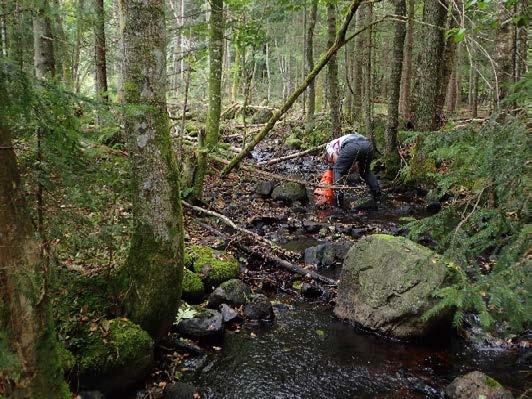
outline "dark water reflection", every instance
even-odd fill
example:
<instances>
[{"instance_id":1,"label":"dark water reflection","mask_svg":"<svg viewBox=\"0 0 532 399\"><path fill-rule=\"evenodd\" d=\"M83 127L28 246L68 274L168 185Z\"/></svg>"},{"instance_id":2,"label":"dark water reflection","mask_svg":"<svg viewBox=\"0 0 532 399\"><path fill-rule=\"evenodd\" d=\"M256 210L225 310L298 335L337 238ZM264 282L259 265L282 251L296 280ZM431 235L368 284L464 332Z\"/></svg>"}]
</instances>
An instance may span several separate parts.
<instances>
[{"instance_id":1,"label":"dark water reflection","mask_svg":"<svg viewBox=\"0 0 532 399\"><path fill-rule=\"evenodd\" d=\"M408 343L392 342L383 338L357 331L352 327L337 320L333 317L330 309L321 304L295 303L292 309L286 309L277 312L277 320L273 326L255 330L255 338L249 329L227 334L221 353L213 356L205 370L198 373L191 379L201 390L205 398L302 398L441 398L443 389L458 374L477 369L484 371L518 393L524 391L527 376L530 370L526 362L519 362L519 353L477 351L467 347L457 338L447 337L432 343Z\"/></svg>"}]
</instances>

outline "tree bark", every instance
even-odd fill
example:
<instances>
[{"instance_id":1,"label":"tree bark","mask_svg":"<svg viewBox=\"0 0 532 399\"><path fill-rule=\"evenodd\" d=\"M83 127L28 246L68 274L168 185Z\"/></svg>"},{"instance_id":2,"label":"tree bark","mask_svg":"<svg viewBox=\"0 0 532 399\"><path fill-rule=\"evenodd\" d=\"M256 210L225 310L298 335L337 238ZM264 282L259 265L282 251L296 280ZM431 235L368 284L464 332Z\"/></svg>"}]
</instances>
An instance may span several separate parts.
<instances>
[{"instance_id":1,"label":"tree bark","mask_svg":"<svg viewBox=\"0 0 532 399\"><path fill-rule=\"evenodd\" d=\"M72 63L71 61L72 69L71 76L73 88L77 94L80 92L80 77L79 71L80 65L81 45L83 33L83 27L82 16L84 12L85 6L85 0L78 0L76 9L78 16L76 23L76 27L75 40L73 52Z\"/></svg>"},{"instance_id":2,"label":"tree bark","mask_svg":"<svg viewBox=\"0 0 532 399\"><path fill-rule=\"evenodd\" d=\"M214 152L217 144L218 144L221 108L221 79L223 67L223 41L224 27L223 0L210 0L211 8L209 42L209 105L205 139L203 145L198 148L197 158L198 164L195 176L194 187L194 197L201 200L203 189L204 179L207 167L208 152ZM246 98L244 104L244 116L246 111L246 101L248 93L246 89Z\"/></svg>"},{"instance_id":3,"label":"tree bark","mask_svg":"<svg viewBox=\"0 0 532 399\"><path fill-rule=\"evenodd\" d=\"M375 143L374 131L373 108L373 48L373 31L371 27L364 32L364 47L362 69L362 86L363 91L362 100L362 109L364 118L365 134L372 142L376 148ZM368 3L363 6L364 16L365 26L370 26L373 18L373 3Z\"/></svg>"},{"instance_id":4,"label":"tree bark","mask_svg":"<svg viewBox=\"0 0 532 399\"><path fill-rule=\"evenodd\" d=\"M443 57L445 45L444 36L444 30L447 13L447 0L432 0L424 2L423 17L423 36L422 46L423 50L420 55L420 59L418 71L418 78L415 102L415 128L419 131L428 131L437 130L440 126L440 118L438 112L438 98L440 90L442 78L442 71L441 62Z\"/></svg>"},{"instance_id":5,"label":"tree bark","mask_svg":"<svg viewBox=\"0 0 532 399\"><path fill-rule=\"evenodd\" d=\"M385 148L384 152L386 172L388 176L394 176L399 172L400 161L398 149L397 138L399 115L399 104L403 58L403 53L406 30L405 24L401 21L396 21L395 26L393 49L393 57L390 71L389 84L388 109L387 122L385 132ZM406 12L406 7L405 0L395 0L395 15L405 16Z\"/></svg>"},{"instance_id":6,"label":"tree bark","mask_svg":"<svg viewBox=\"0 0 532 399\"><path fill-rule=\"evenodd\" d=\"M512 20L512 12L508 9L503 1L497 1L498 13L498 21L499 25L497 31L497 38L495 52L496 73L495 98L495 110L501 110L501 101L507 96L508 90L508 85L513 82L514 74L514 32Z\"/></svg>"},{"instance_id":7,"label":"tree bark","mask_svg":"<svg viewBox=\"0 0 532 399\"><path fill-rule=\"evenodd\" d=\"M49 5L48 0L40 0L34 13L33 20L34 54L34 64L36 77L39 79L47 79L55 77L55 61L54 54L53 37L49 15Z\"/></svg>"},{"instance_id":8,"label":"tree bark","mask_svg":"<svg viewBox=\"0 0 532 399\"><path fill-rule=\"evenodd\" d=\"M341 103L338 78L338 67L336 55L333 55L327 65L328 91L327 89L330 115L331 120L332 134L332 138L340 137L342 132L341 113ZM327 6L328 39L327 44L329 48L333 46L336 38L336 7L333 3L329 3Z\"/></svg>"},{"instance_id":9,"label":"tree bark","mask_svg":"<svg viewBox=\"0 0 532 399\"><path fill-rule=\"evenodd\" d=\"M311 71L314 67L314 31L317 19L318 0L312 0L312 1L308 24L308 30L306 36L306 53L307 73ZM314 123L314 118L316 103L316 98L315 83L314 79L309 85L307 90L308 94L308 106L306 116L306 121L310 128Z\"/></svg>"},{"instance_id":10,"label":"tree bark","mask_svg":"<svg viewBox=\"0 0 532 399\"><path fill-rule=\"evenodd\" d=\"M354 111L353 119L360 122L362 114L363 80L362 74L363 54L363 46L364 36L361 35L355 39L355 49L353 53L353 92L354 90L353 99L353 113ZM355 26L359 27L363 25L364 21L362 7L357 11L356 22Z\"/></svg>"},{"instance_id":11,"label":"tree bark","mask_svg":"<svg viewBox=\"0 0 532 399\"><path fill-rule=\"evenodd\" d=\"M400 112L405 120L411 120L411 90L412 68L413 37L414 29L414 25L413 21L415 9L415 0L407 0L408 8L408 16L406 28L406 40L403 52L403 64L401 82L400 107Z\"/></svg>"},{"instance_id":12,"label":"tree bark","mask_svg":"<svg viewBox=\"0 0 532 399\"><path fill-rule=\"evenodd\" d=\"M104 0L94 0L95 19L94 28L94 33L95 41L94 45L95 53L95 88L97 97L106 102L108 101L107 67L106 58L106 48L105 25Z\"/></svg>"},{"instance_id":13,"label":"tree bark","mask_svg":"<svg viewBox=\"0 0 532 399\"><path fill-rule=\"evenodd\" d=\"M280 109L275 112L266 125L240 153L232 159L228 165L222 171L222 176L226 175L246 157L248 156L253 149L273 128L276 123L291 107L300 95L308 86L329 61L346 42L346 33L349 25L362 0L352 0L351 4L348 10L341 28L338 32L336 38L334 45L328 49L305 79L288 98Z\"/></svg>"},{"instance_id":14,"label":"tree bark","mask_svg":"<svg viewBox=\"0 0 532 399\"><path fill-rule=\"evenodd\" d=\"M232 102L236 102L238 93L240 76L241 70L241 49L239 45L235 43L235 55L233 75L232 79L231 100Z\"/></svg>"},{"instance_id":15,"label":"tree bark","mask_svg":"<svg viewBox=\"0 0 532 399\"><path fill-rule=\"evenodd\" d=\"M123 60L125 103L139 111L125 115L125 130L127 135L133 173L132 184L133 219L134 229L128 258L123 271L124 308L129 317L156 338L163 336L174 322L180 296L183 267L183 230L179 180L179 172L171 142L170 129L165 100L166 88L166 50L164 0L120 0L119 4L122 23Z\"/></svg>"},{"instance_id":16,"label":"tree bark","mask_svg":"<svg viewBox=\"0 0 532 399\"><path fill-rule=\"evenodd\" d=\"M64 381L62 367L58 354L56 334L51 316L47 286L49 279L49 271L39 254L40 246L35 240L22 186L10 134L6 127L0 125L0 204L0 357L2 361L0 373L0 388L2 395L15 399L66 399L71 397Z\"/></svg>"}]
</instances>

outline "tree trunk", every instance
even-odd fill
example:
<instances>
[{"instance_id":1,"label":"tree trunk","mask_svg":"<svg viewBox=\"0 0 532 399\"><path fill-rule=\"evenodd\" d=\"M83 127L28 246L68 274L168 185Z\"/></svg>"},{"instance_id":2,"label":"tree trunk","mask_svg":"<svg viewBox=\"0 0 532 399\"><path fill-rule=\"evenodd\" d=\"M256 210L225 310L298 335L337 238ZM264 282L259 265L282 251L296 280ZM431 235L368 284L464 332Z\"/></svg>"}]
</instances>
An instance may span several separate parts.
<instances>
[{"instance_id":1,"label":"tree trunk","mask_svg":"<svg viewBox=\"0 0 532 399\"><path fill-rule=\"evenodd\" d=\"M300 84L284 103L281 108L274 113L265 126L241 152L230 161L222 171L222 176L225 176L244 159L265 136L272 130L276 123L291 107L297 99L329 61L346 42L346 33L350 23L362 0L352 0L342 25L337 34L335 42L320 59L313 69L306 77L304 81Z\"/></svg>"},{"instance_id":2,"label":"tree trunk","mask_svg":"<svg viewBox=\"0 0 532 399\"><path fill-rule=\"evenodd\" d=\"M471 113L472 117L475 118L478 116L478 98L479 80L479 76L478 72L474 69L473 81L472 83L473 85L471 101L471 107L470 105Z\"/></svg>"},{"instance_id":3,"label":"tree trunk","mask_svg":"<svg viewBox=\"0 0 532 399\"><path fill-rule=\"evenodd\" d=\"M53 78L55 74L55 64L53 38L50 19L49 16L49 5L48 0L41 0L37 8L34 13L33 20L34 54L34 64L36 77L39 79L46 79Z\"/></svg>"},{"instance_id":4,"label":"tree trunk","mask_svg":"<svg viewBox=\"0 0 532 399\"><path fill-rule=\"evenodd\" d=\"M106 66L106 49L105 26L104 0L94 0L95 17L94 26L95 48L95 88L97 97L106 102L108 101L107 67Z\"/></svg>"},{"instance_id":5,"label":"tree trunk","mask_svg":"<svg viewBox=\"0 0 532 399\"><path fill-rule=\"evenodd\" d=\"M527 53L528 49L528 24L524 24L524 26L519 27L517 33L517 51L516 80L520 80L528 71ZM523 0L520 5L521 9L519 11L521 14L526 15L528 11L528 0Z\"/></svg>"},{"instance_id":6,"label":"tree trunk","mask_svg":"<svg viewBox=\"0 0 532 399\"><path fill-rule=\"evenodd\" d=\"M497 30L497 38L495 52L496 73L495 98L495 109L499 110L501 106L500 102L505 98L508 92L508 85L513 82L514 72L514 32L512 20L512 11L506 8L505 2L500 0L497 2L498 8L498 18L499 26Z\"/></svg>"},{"instance_id":7,"label":"tree trunk","mask_svg":"<svg viewBox=\"0 0 532 399\"><path fill-rule=\"evenodd\" d=\"M237 43L235 46L235 58L234 62L235 66L234 66L232 82L231 96L231 100L232 102L236 102L238 93L240 73L241 73L241 51L240 47Z\"/></svg>"},{"instance_id":8,"label":"tree trunk","mask_svg":"<svg viewBox=\"0 0 532 399\"><path fill-rule=\"evenodd\" d=\"M412 61L413 43L414 25L413 21L415 9L415 0L407 0L408 8L408 18L406 28L406 40L403 52L403 64L401 80L400 109L401 114L405 120L411 120L411 104L410 106L411 97Z\"/></svg>"},{"instance_id":9,"label":"tree trunk","mask_svg":"<svg viewBox=\"0 0 532 399\"><path fill-rule=\"evenodd\" d=\"M307 73L311 71L314 67L314 31L317 19L318 0L312 0L312 2L308 24L308 30L306 36L307 41L306 44L306 53ZM308 106L306 116L306 122L310 128L314 123L314 118L316 103L315 81L311 81L307 90L308 94Z\"/></svg>"},{"instance_id":10,"label":"tree trunk","mask_svg":"<svg viewBox=\"0 0 532 399\"><path fill-rule=\"evenodd\" d=\"M361 35L355 39L355 48L353 54L353 92L354 90L353 99L353 119L360 122L362 114L363 79L362 75L363 53L363 47L364 35ZM364 21L362 8L360 8L357 13L355 26L362 27Z\"/></svg>"},{"instance_id":11,"label":"tree trunk","mask_svg":"<svg viewBox=\"0 0 532 399\"><path fill-rule=\"evenodd\" d=\"M223 41L224 27L223 0L210 0L211 7L209 43L209 103L208 116L206 128L206 134L203 146L199 146L197 156L198 164L195 176L194 187L194 197L201 200L203 189L204 179L207 167L208 153L215 151L218 142L221 108L221 79L223 67ZM243 111L244 115L246 111L246 98ZM247 98L247 88L245 94Z\"/></svg>"},{"instance_id":12,"label":"tree trunk","mask_svg":"<svg viewBox=\"0 0 532 399\"><path fill-rule=\"evenodd\" d=\"M391 177L396 175L399 171L400 161L397 142L397 137L399 114L399 99L400 95L404 45L406 29L405 24L400 20L395 23L395 29L393 47L393 55L392 64L390 70L387 122L385 132L385 151L384 149L386 174ZM395 0L395 15L402 16L406 14L406 7L405 0Z\"/></svg>"},{"instance_id":13,"label":"tree trunk","mask_svg":"<svg viewBox=\"0 0 532 399\"><path fill-rule=\"evenodd\" d=\"M432 0L424 2L423 17L423 39L422 46L423 50L420 55L420 60L418 70L418 78L415 102L415 128L419 131L430 131L437 130L440 126L440 120L438 112L438 101L442 78L442 69L441 64L444 53L445 44L444 35L444 30L447 13L447 0Z\"/></svg>"},{"instance_id":14,"label":"tree trunk","mask_svg":"<svg viewBox=\"0 0 532 399\"><path fill-rule=\"evenodd\" d=\"M373 30L371 27L364 32L364 57L362 65L362 82L363 88L362 103L362 107L364 118L365 134L372 142L376 149L374 133L373 106L373 59L372 61L373 53L372 49L373 43ZM365 26L367 26L371 24L373 17L373 3L368 3L363 6Z\"/></svg>"},{"instance_id":15,"label":"tree trunk","mask_svg":"<svg viewBox=\"0 0 532 399\"><path fill-rule=\"evenodd\" d=\"M39 254L40 245L35 241L30 218L25 201L25 194L20 179L15 155L10 135L6 127L0 126L0 204L0 360L0 393L14 399L64 399L71 398L64 380L62 367L58 354L56 334L51 316L47 286L49 280L48 269Z\"/></svg>"},{"instance_id":16,"label":"tree trunk","mask_svg":"<svg viewBox=\"0 0 532 399\"><path fill-rule=\"evenodd\" d=\"M7 25L7 4L6 0L2 0L0 3L0 44L1 50L0 55L5 58L7 57L8 53Z\"/></svg>"},{"instance_id":17,"label":"tree trunk","mask_svg":"<svg viewBox=\"0 0 532 399\"><path fill-rule=\"evenodd\" d=\"M125 131L127 135L133 172L132 193L134 229L128 258L123 271L124 308L129 317L156 338L163 336L174 322L180 296L183 267L183 235L182 212L180 200L179 172L171 142L170 129L165 100L166 88L166 50L164 0L120 0L119 4L122 23L123 60L125 103L142 111L125 115Z\"/></svg>"},{"instance_id":18,"label":"tree trunk","mask_svg":"<svg viewBox=\"0 0 532 399\"><path fill-rule=\"evenodd\" d=\"M328 94L328 100L331 120L332 132L332 138L340 137L342 132L341 113L341 103L338 79L338 66L336 56L335 54L330 60L327 66L328 88L327 92ZM334 43L336 36L336 6L331 3L327 5L327 12L328 16L327 20L328 24L328 40L327 44L329 48L334 45Z\"/></svg>"},{"instance_id":19,"label":"tree trunk","mask_svg":"<svg viewBox=\"0 0 532 399\"><path fill-rule=\"evenodd\" d=\"M269 43L266 43L266 60L265 60L267 79L267 100L268 104L270 104L271 98L271 75L270 62Z\"/></svg>"},{"instance_id":20,"label":"tree trunk","mask_svg":"<svg viewBox=\"0 0 532 399\"><path fill-rule=\"evenodd\" d=\"M80 93L80 73L79 75L80 63L81 46L83 31L82 27L83 23L82 20L82 16L84 12L85 6L85 0L78 0L77 5L77 10L78 18L76 22L76 27L75 40L73 52L71 78L73 87L76 93Z\"/></svg>"},{"instance_id":21,"label":"tree trunk","mask_svg":"<svg viewBox=\"0 0 532 399\"><path fill-rule=\"evenodd\" d=\"M451 113L455 111L457 100L457 69L455 65L455 69L452 72L447 89L446 94L446 98L445 102L447 111Z\"/></svg>"}]
</instances>

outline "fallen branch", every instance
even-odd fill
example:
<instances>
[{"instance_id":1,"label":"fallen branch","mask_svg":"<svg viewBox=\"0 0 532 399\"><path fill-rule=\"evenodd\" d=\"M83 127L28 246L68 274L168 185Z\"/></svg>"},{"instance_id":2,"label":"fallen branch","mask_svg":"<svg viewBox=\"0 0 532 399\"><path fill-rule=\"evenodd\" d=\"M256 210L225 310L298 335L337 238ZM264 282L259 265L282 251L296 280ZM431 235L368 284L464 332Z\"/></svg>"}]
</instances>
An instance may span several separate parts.
<instances>
[{"instance_id":1,"label":"fallen branch","mask_svg":"<svg viewBox=\"0 0 532 399\"><path fill-rule=\"evenodd\" d=\"M274 255L262 251L258 251L245 245L239 241L231 240L235 245L237 247L247 253L251 254L255 254L280 267L293 273L307 277L325 284L332 287L337 287L337 281L326 277L314 271L305 269L292 263L282 259ZM227 239L227 235L211 226L203 223L200 225L219 237Z\"/></svg>"},{"instance_id":2,"label":"fallen branch","mask_svg":"<svg viewBox=\"0 0 532 399\"><path fill-rule=\"evenodd\" d=\"M287 156L271 159L267 161L258 162L257 164L258 166L262 166L264 165L268 166L288 160L301 157L318 151L321 149L325 148L327 144L326 143L306 150L294 153Z\"/></svg>"}]
</instances>

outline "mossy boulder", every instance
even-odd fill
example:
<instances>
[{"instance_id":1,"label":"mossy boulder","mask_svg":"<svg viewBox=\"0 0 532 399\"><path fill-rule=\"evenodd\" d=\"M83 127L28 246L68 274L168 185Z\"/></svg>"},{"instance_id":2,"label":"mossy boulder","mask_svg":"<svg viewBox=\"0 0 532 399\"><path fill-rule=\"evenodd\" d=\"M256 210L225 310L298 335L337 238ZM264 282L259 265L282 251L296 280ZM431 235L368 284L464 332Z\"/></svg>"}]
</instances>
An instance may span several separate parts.
<instances>
[{"instance_id":1,"label":"mossy boulder","mask_svg":"<svg viewBox=\"0 0 532 399\"><path fill-rule=\"evenodd\" d=\"M513 395L494 379L479 371L474 371L462 376L457 377L445 390L446 397L453 399L466 399L473 398L496 399L512 399Z\"/></svg>"},{"instance_id":2,"label":"mossy boulder","mask_svg":"<svg viewBox=\"0 0 532 399\"><path fill-rule=\"evenodd\" d=\"M223 304L228 304L237 307L244 305L251 299L252 295L251 288L243 282L237 279L232 279L223 283L212 292L209 297L208 304L209 308L217 308Z\"/></svg>"},{"instance_id":3,"label":"mossy boulder","mask_svg":"<svg viewBox=\"0 0 532 399\"><path fill-rule=\"evenodd\" d=\"M154 354L153 341L149 334L132 322L124 318L118 318L110 320L102 320L97 323L87 323L84 336L80 337L81 342L79 346L80 350L76 355L77 370L79 370L79 381L82 388L89 389L97 389L105 394L123 391L143 380L151 371Z\"/></svg>"},{"instance_id":4,"label":"mossy boulder","mask_svg":"<svg viewBox=\"0 0 532 399\"><path fill-rule=\"evenodd\" d=\"M188 269L185 269L184 272L182 286L182 299L189 303L198 303L202 300L204 293L204 285L199 275Z\"/></svg>"},{"instance_id":5,"label":"mossy boulder","mask_svg":"<svg viewBox=\"0 0 532 399\"><path fill-rule=\"evenodd\" d=\"M404 338L422 336L427 334L448 319L448 314L426 320L423 315L436 304L434 294L450 282L450 268L439 256L429 249L403 237L398 237L382 234L375 234L361 239L351 247L344 262L339 284L337 302L333 312L339 317L355 322L366 328L394 336Z\"/></svg>"},{"instance_id":6,"label":"mossy boulder","mask_svg":"<svg viewBox=\"0 0 532 399\"><path fill-rule=\"evenodd\" d=\"M238 277L239 271L239 266L238 262L233 255L227 252L218 251L206 246L193 246L188 250L187 261L192 263L192 270L200 276L207 290L211 290L225 281Z\"/></svg>"},{"instance_id":7,"label":"mossy boulder","mask_svg":"<svg viewBox=\"0 0 532 399\"><path fill-rule=\"evenodd\" d=\"M286 182L275 187L273 191L271 196L274 201L279 201L290 204L294 202L298 201L304 204L308 203L309 199L307 194L306 187L302 184L295 182Z\"/></svg>"}]
</instances>

